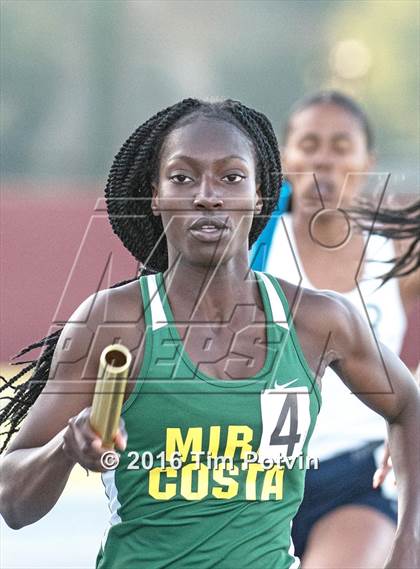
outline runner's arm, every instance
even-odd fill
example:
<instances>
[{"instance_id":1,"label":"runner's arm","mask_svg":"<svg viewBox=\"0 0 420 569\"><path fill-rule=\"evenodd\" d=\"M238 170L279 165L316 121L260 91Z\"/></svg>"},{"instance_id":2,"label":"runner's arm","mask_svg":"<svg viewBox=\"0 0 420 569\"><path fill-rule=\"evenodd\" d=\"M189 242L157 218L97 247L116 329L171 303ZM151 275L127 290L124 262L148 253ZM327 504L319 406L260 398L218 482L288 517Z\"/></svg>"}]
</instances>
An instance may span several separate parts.
<instances>
[{"instance_id":1,"label":"runner's arm","mask_svg":"<svg viewBox=\"0 0 420 569\"><path fill-rule=\"evenodd\" d=\"M101 446L101 441L89 427L87 407L91 406L100 353L104 347L114 342L116 337L121 337L129 349L135 349L134 335L138 338L139 322L136 323L136 333L127 338L127 327L121 332L116 325L102 326L109 301L106 290L85 301L73 315L61 334L55 350L48 382L31 409L19 432L14 438L0 462L0 512L9 526L16 529L35 522L48 513L55 504L63 491L72 469L77 462L93 470L103 470L100 464L100 458L105 449ZM124 448L125 434L121 428L116 441L120 449Z\"/></svg>"},{"instance_id":2,"label":"runner's arm","mask_svg":"<svg viewBox=\"0 0 420 569\"><path fill-rule=\"evenodd\" d=\"M418 429L420 417L420 400L418 387L409 371L397 356L383 345L376 342L372 332L352 305L340 297L334 295L335 313L329 321L333 333L331 339L334 356L331 366L353 392L366 404L385 418L388 424L390 449L397 481L399 512L399 521L393 550L387 565L390 568L418 566L420 546L419 530L420 524L419 516L420 508L418 488L418 469L420 462L420 440L418 436Z\"/></svg>"}]
</instances>

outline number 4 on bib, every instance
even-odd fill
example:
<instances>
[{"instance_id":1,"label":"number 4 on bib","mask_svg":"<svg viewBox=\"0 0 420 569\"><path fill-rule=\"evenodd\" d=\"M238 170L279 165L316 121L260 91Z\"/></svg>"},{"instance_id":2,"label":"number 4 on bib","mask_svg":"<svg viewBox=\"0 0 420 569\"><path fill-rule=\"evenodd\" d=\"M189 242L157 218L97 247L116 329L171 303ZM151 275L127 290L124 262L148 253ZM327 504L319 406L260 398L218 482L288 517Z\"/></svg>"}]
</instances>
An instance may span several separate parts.
<instances>
[{"instance_id":1,"label":"number 4 on bib","mask_svg":"<svg viewBox=\"0 0 420 569\"><path fill-rule=\"evenodd\" d=\"M298 433L298 410L297 393L291 393L287 395L283 405L275 428L272 433L270 440L270 446L277 445L287 445L287 456L293 456L294 446L301 441L301 434ZM281 434L286 422L289 414L290 416L288 434Z\"/></svg>"},{"instance_id":2,"label":"number 4 on bib","mask_svg":"<svg viewBox=\"0 0 420 569\"><path fill-rule=\"evenodd\" d=\"M258 454L260 461L270 458L276 460L280 457L287 457L292 458L300 456L306 439L310 424L310 399L307 387L282 388L280 385L278 388L264 391L261 395L261 410L263 430Z\"/></svg>"}]
</instances>

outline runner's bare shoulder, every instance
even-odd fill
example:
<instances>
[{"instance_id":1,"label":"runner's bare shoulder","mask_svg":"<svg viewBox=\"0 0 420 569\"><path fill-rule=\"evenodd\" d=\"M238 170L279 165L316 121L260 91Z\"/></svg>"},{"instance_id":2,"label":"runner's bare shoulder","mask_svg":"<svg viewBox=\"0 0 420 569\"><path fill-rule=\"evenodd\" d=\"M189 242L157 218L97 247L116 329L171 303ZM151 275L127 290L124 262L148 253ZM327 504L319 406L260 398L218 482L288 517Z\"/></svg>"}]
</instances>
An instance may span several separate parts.
<instances>
[{"instance_id":1,"label":"runner's bare shoulder","mask_svg":"<svg viewBox=\"0 0 420 569\"><path fill-rule=\"evenodd\" d=\"M141 362L144 333L143 307L138 280L119 287L100 291L90 296L77 308L63 328L55 349L48 380L23 423L20 430L9 446L7 453L20 448L29 448L43 445L65 427L69 419L91 404L98 371L100 354L105 347L113 343L122 343L131 351L134 361L130 375L134 375Z\"/></svg>"}]
</instances>

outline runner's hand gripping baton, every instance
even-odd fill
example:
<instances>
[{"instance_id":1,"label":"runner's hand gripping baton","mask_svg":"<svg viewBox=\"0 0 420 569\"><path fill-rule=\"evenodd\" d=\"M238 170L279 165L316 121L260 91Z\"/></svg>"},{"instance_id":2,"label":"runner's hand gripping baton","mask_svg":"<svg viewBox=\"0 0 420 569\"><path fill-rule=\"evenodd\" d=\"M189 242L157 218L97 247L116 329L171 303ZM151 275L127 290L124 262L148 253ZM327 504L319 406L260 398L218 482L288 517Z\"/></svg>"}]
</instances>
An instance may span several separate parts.
<instances>
[{"instance_id":1,"label":"runner's hand gripping baton","mask_svg":"<svg viewBox=\"0 0 420 569\"><path fill-rule=\"evenodd\" d=\"M128 349L124 346L120 344L113 344L106 347L101 353L99 365L98 378L96 382L90 418L90 423L92 428L102 439L104 447L110 448L114 448L114 439L118 429L122 406L132 357Z\"/></svg>"}]
</instances>

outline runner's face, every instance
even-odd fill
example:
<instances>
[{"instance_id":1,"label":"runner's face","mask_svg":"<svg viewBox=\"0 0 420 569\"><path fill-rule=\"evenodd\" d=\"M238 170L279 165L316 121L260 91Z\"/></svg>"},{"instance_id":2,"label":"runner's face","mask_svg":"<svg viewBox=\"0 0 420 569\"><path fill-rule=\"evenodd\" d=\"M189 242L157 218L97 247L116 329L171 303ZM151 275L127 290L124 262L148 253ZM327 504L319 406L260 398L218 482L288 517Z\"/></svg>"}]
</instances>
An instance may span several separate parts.
<instances>
[{"instance_id":1,"label":"runner's face","mask_svg":"<svg viewBox=\"0 0 420 569\"><path fill-rule=\"evenodd\" d=\"M326 103L313 105L295 114L291 119L289 133L283 153L283 162L286 174L293 187L293 206L295 211L303 211L310 214L320 209L322 205L313 177L315 173L324 208L348 207L361 188L368 172L373 164L373 158L367 149L366 136L359 122L350 112L334 104Z\"/></svg>"},{"instance_id":2,"label":"runner's face","mask_svg":"<svg viewBox=\"0 0 420 569\"><path fill-rule=\"evenodd\" d=\"M161 216L168 244L169 261L174 261L181 253L183 262L203 266L216 265L219 261L226 262L240 252L247 260L248 238L254 213L262 211L262 202L256 182L256 166L252 145L245 135L232 124L218 120L199 117L191 123L177 128L168 135L162 148L158 182L154 185L152 207L154 214Z\"/></svg>"}]
</instances>

